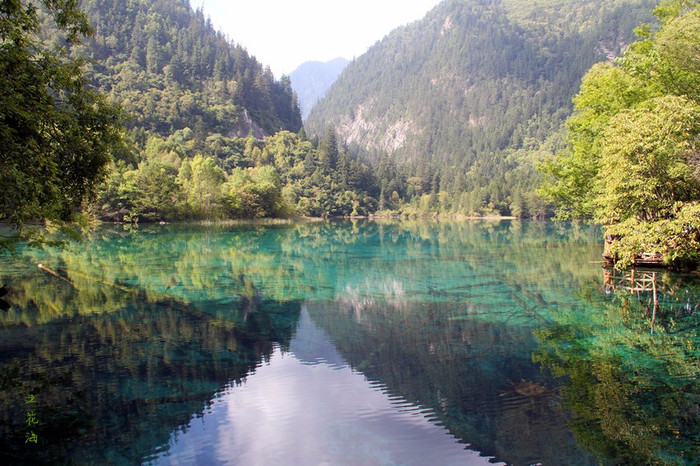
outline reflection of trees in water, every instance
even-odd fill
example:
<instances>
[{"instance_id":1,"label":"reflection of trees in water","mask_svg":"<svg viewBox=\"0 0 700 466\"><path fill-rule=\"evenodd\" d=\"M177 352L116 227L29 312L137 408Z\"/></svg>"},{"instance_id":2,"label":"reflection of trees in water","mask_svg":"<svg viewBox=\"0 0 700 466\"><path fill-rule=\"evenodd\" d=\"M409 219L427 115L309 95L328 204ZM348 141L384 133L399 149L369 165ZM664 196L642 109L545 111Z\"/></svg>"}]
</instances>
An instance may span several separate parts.
<instances>
[{"instance_id":1,"label":"reflection of trees in water","mask_svg":"<svg viewBox=\"0 0 700 466\"><path fill-rule=\"evenodd\" d=\"M557 458L573 449L564 430L551 428L562 423L554 387L531 363L532 329L540 323L540 312L557 308L557 302L588 273L581 260L598 256L595 230L580 226L562 226L533 222L449 223L321 222L307 224L271 226L156 226L130 231L99 229L92 240L62 251L26 251L19 263L27 263L26 270L8 272L11 309L0 316L0 321L15 336L4 341L6 368L21 360L16 377L9 377L3 384L5 435L24 435L9 428L22 422L18 393L30 389L44 394L44 421L42 435L64 441L63 447L45 452L53 458L68 457L71 448L91 442L108 452L108 444L124 445L143 439L135 451L145 455L164 442L174 426L185 424L229 380L238 380L269 354L272 341L285 345L298 315L298 301L310 298L343 301L345 310L361 314L363 321L350 314L324 325L351 364L412 401L431 407L450 430L485 453L524 462L536 458ZM525 397L514 388L523 380L549 388L542 393ZM66 280L61 280L35 268L41 261ZM114 433L104 427L111 416L123 432ZM105 399L112 408L97 403Z\"/></svg>"},{"instance_id":2,"label":"reflection of trees in water","mask_svg":"<svg viewBox=\"0 0 700 466\"><path fill-rule=\"evenodd\" d=\"M5 447L0 454L4 464L38 463L117 464L137 464L167 443L173 430L187 425L193 415L201 416L215 394L230 383L238 383L272 353L275 343L287 348L299 316L300 306L297 302L274 302L261 297L231 301L226 307L204 302L195 306L167 298L141 300L138 290L120 302L116 296L118 290L93 284L93 288L104 288L104 306L112 306L101 314L62 313L43 325L3 325L4 337L0 343L0 436ZM27 304L30 313L57 297L56 306L98 306L96 290L86 293L84 287L52 286L43 283L14 288L13 312L17 312L18 303ZM24 443L27 430L25 396L36 396L36 416L40 423L33 428L39 439L38 445ZM23 296L25 290L38 294L43 290L46 296Z\"/></svg>"},{"instance_id":3,"label":"reflection of trees in water","mask_svg":"<svg viewBox=\"0 0 700 466\"><path fill-rule=\"evenodd\" d=\"M323 329L349 364L368 378L386 386L389 393L432 411L435 418L463 443L467 443L483 454L514 464L587 464L564 425L565 416L559 407L559 395L556 385L531 362L530 355L535 346L532 336L533 325L510 325L481 318L469 318L462 313L460 307L446 303L413 303L398 310L386 303L365 304L360 318L350 302L307 302L307 307L316 324ZM534 386L542 389L527 391ZM523 380L532 385L526 387Z\"/></svg>"},{"instance_id":4,"label":"reflection of trees in water","mask_svg":"<svg viewBox=\"0 0 700 466\"><path fill-rule=\"evenodd\" d=\"M537 290L544 288L560 290L581 279L587 269L580 264L599 255L596 231L590 227L533 222L401 222L343 221L267 226L212 226L180 225L152 226L126 231L109 226L93 233L92 241L75 245L67 250L43 252L25 251L21 261L27 265L26 274L40 262L53 269L64 268L71 280L82 280L86 277L97 277L106 283L131 284L157 296L164 292L185 300L220 299L239 292L238 277L243 275L258 289L274 299L334 298L348 287L355 288L374 281L392 278L409 293L431 286L445 292L463 293L460 286L491 280L508 281L520 284L526 299L535 303L554 300L554 296L537 295Z\"/></svg>"},{"instance_id":5,"label":"reflection of trees in water","mask_svg":"<svg viewBox=\"0 0 700 466\"><path fill-rule=\"evenodd\" d=\"M657 313L653 333L650 324L654 317L647 297L640 297L627 291L616 292L613 302L601 303L593 298L588 305L561 313L555 324L536 332L536 337L540 345L533 358L552 370L554 374L568 378L562 391L565 406L574 414L570 424L578 443L605 462L617 464L693 464L700 456L700 342L697 311L680 299L675 303L672 294L683 290L677 279L667 276L661 287L669 298Z\"/></svg>"}]
</instances>

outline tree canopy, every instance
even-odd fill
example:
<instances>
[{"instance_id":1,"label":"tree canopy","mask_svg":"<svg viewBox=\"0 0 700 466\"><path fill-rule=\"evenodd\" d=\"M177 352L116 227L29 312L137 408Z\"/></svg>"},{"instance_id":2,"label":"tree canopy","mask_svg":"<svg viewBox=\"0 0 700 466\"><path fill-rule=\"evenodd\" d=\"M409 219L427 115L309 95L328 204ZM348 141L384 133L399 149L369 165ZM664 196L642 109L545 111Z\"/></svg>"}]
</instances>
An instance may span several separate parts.
<instances>
[{"instance_id":1,"label":"tree canopy","mask_svg":"<svg viewBox=\"0 0 700 466\"><path fill-rule=\"evenodd\" d=\"M83 61L69 58L65 47L44 43L39 36L42 26L42 17L52 20L63 35L63 44L76 44L81 37L92 32L86 18L78 9L74 0L42 0L37 7L37 2L12 0L0 2L0 139L2 146L0 153L0 184L4 192L0 200L0 221L9 222L16 230L8 240L13 240L25 235L27 222L46 220L63 223L71 221L85 200L91 197L104 177L113 151L120 142L120 110L92 89L83 73Z\"/></svg>"},{"instance_id":2,"label":"tree canopy","mask_svg":"<svg viewBox=\"0 0 700 466\"><path fill-rule=\"evenodd\" d=\"M584 77L581 90L575 99L575 113L567 120L569 148L543 168L552 178L540 191L557 205L559 218L588 217L606 227L606 236L612 241L608 253L621 266L631 265L640 254L661 254L667 263L697 262L700 257L700 159L700 69L697 62L700 55L700 2L688 0L671 0L663 3L654 11L661 25L655 33L648 25L639 29L640 40L631 45L622 58L614 64L607 63L595 65Z\"/></svg>"}]
</instances>

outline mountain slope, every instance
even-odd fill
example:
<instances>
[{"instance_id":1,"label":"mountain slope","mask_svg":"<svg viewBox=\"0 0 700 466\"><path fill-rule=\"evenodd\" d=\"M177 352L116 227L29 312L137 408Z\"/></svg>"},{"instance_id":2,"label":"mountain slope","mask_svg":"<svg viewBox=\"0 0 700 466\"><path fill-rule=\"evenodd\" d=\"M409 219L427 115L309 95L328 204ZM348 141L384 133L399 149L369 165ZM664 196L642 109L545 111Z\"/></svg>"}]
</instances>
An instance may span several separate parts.
<instances>
[{"instance_id":1,"label":"mountain slope","mask_svg":"<svg viewBox=\"0 0 700 466\"><path fill-rule=\"evenodd\" d=\"M324 96L325 92L335 81L349 63L348 59L341 58L337 58L328 62L311 61L303 63L290 74L291 84L298 97L303 119L305 119L317 101Z\"/></svg>"},{"instance_id":2,"label":"mountain slope","mask_svg":"<svg viewBox=\"0 0 700 466\"><path fill-rule=\"evenodd\" d=\"M251 57L243 47L233 44L222 34L216 31L201 10L193 11L187 0L83 0L79 3L97 34L72 51L77 55L89 58L93 64L92 74L99 88L119 101L131 117L129 126L155 132L164 136L189 126L203 138L212 133L246 136L250 130L260 136L284 129L298 131L301 126L300 112L288 78L276 81L271 71Z\"/></svg>"},{"instance_id":3,"label":"mountain slope","mask_svg":"<svg viewBox=\"0 0 700 466\"><path fill-rule=\"evenodd\" d=\"M532 193L538 177L534 163L560 147L563 120L571 113L571 99L577 92L581 77L593 63L619 54L622 47L632 41L634 27L650 16L653 1L637 0L532 1L528 0L447 0L431 11L425 19L396 30L351 64L310 113L306 126L308 134L323 134L327 127L334 127L343 142L358 150L389 155L408 172L409 186L397 194L408 198L444 192L439 209L467 213L492 213L523 215L542 214L542 206Z\"/></svg>"}]
</instances>

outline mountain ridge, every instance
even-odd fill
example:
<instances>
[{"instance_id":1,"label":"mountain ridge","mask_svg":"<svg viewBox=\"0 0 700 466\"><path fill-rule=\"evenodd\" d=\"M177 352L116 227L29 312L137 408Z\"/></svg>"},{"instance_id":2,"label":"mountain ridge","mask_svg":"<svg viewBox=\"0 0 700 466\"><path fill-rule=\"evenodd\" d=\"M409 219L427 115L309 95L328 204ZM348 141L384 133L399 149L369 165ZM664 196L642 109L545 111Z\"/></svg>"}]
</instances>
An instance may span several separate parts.
<instances>
[{"instance_id":1,"label":"mountain ridge","mask_svg":"<svg viewBox=\"0 0 700 466\"><path fill-rule=\"evenodd\" d=\"M302 114L302 120L306 118L317 101L324 96L326 91L335 81L349 63L351 62L343 57L339 57L326 62L318 61L308 61L301 64L289 75L292 86L298 97Z\"/></svg>"},{"instance_id":2,"label":"mountain ridge","mask_svg":"<svg viewBox=\"0 0 700 466\"><path fill-rule=\"evenodd\" d=\"M301 127L300 112L288 78L276 80L270 69L248 54L245 48L232 42L220 32L216 31L201 9L194 11L187 0L120 1L112 0L82 0L78 3L97 33L72 50L75 55L88 58L92 66L91 74L98 88L118 101L132 117L128 128L140 127L164 136L187 127L196 128L203 138L212 133L229 134L239 128L237 136L246 137L249 131L270 135L282 128L297 132Z\"/></svg>"},{"instance_id":3,"label":"mountain ridge","mask_svg":"<svg viewBox=\"0 0 700 466\"><path fill-rule=\"evenodd\" d=\"M490 213L524 215L542 215L542 203L534 197L532 186L538 183L535 162L563 148L563 122L571 112L571 98L575 95L582 76L595 62L619 55L624 45L634 41L633 30L641 21L649 19L653 2L642 0L572 1L564 2L544 1L537 4L520 0L489 0L478 2L447 0L430 11L424 19L395 30L351 64L311 112L304 126L310 135L323 134L329 126L338 133L340 140L356 152L366 152L375 161L387 155L404 169L414 181L413 192L397 190L400 197L412 199L430 193L447 193L440 209L472 213Z\"/></svg>"}]
</instances>

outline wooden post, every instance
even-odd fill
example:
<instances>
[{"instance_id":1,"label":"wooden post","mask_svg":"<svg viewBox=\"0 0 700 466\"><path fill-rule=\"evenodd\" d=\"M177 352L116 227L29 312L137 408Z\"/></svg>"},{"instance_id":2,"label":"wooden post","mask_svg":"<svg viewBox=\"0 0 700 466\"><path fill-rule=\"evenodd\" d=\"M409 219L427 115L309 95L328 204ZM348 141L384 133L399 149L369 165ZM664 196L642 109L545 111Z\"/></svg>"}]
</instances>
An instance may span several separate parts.
<instances>
[{"instance_id":1,"label":"wooden post","mask_svg":"<svg viewBox=\"0 0 700 466\"><path fill-rule=\"evenodd\" d=\"M653 312L651 328L651 333L653 334L654 333L654 329L655 321L658 305L657 295L656 278L656 273L655 271L652 275L653 297Z\"/></svg>"}]
</instances>

